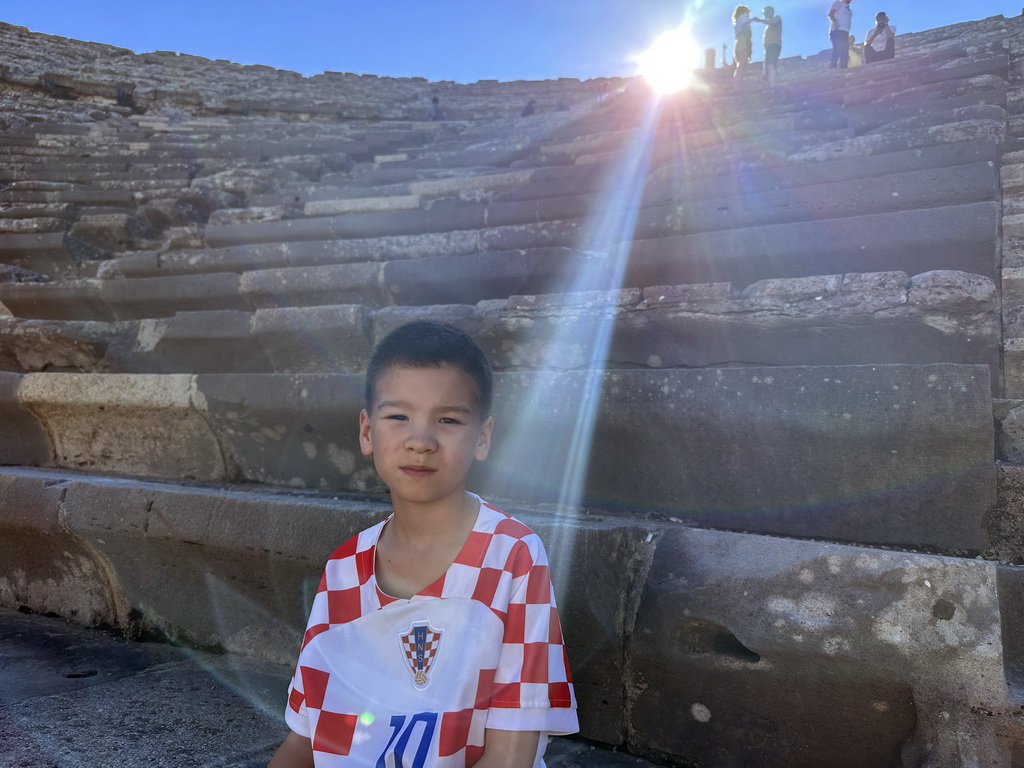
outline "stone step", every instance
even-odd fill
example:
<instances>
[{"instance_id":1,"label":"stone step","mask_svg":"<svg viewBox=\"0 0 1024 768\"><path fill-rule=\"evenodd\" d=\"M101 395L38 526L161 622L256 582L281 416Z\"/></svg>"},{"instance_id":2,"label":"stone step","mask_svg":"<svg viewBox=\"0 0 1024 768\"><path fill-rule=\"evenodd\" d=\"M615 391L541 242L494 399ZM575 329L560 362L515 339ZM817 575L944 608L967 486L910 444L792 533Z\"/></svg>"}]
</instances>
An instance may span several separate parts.
<instances>
[{"instance_id":1,"label":"stone step","mask_svg":"<svg viewBox=\"0 0 1024 768\"><path fill-rule=\"evenodd\" d=\"M142 330L129 324L118 325L110 323L87 321L25 320L0 315L0 370L20 372L36 372L40 371L86 373L117 372L118 349L145 344Z\"/></svg>"},{"instance_id":2,"label":"stone step","mask_svg":"<svg viewBox=\"0 0 1024 768\"><path fill-rule=\"evenodd\" d=\"M856 73L849 86L843 90L844 104L848 106L867 103L899 93L912 92L924 86L954 80L965 80L990 74L1007 81L1009 70L1009 56L1004 52L993 53L984 51L944 61L938 66L934 59L922 58L917 62L919 66L901 67L909 63L900 55L901 68L890 67L885 70L867 67Z\"/></svg>"},{"instance_id":3,"label":"stone step","mask_svg":"<svg viewBox=\"0 0 1024 768\"><path fill-rule=\"evenodd\" d=\"M993 202L855 217L633 241L624 279L627 285L677 284L729 280L743 286L764 278L830 273L880 271L895 269L912 274L938 269L953 269L994 277L997 253L995 234L999 226L1000 208ZM406 272L415 267L401 266Z\"/></svg>"},{"instance_id":4,"label":"stone step","mask_svg":"<svg viewBox=\"0 0 1024 768\"><path fill-rule=\"evenodd\" d=\"M129 190L107 189L94 189L80 185L68 185L50 190L38 189L38 185L23 183L13 183L0 190L0 204L44 204L96 206L136 207L134 194Z\"/></svg>"},{"instance_id":5,"label":"stone step","mask_svg":"<svg viewBox=\"0 0 1024 768\"><path fill-rule=\"evenodd\" d=\"M75 278L91 264L109 257L109 252L82 240L62 228L52 232L40 233L0 234L0 263L16 266L57 279Z\"/></svg>"},{"instance_id":6,"label":"stone step","mask_svg":"<svg viewBox=\"0 0 1024 768\"><path fill-rule=\"evenodd\" d=\"M858 135L884 128L898 121L919 120L933 120L942 113L948 113L950 122L974 115L1001 114L984 108L996 108L1004 111L1007 107L1005 82L992 76L1002 87L978 92L971 92L960 96L907 104L900 100L900 107L889 105L880 106L872 105L852 109L848 111L848 125Z\"/></svg>"},{"instance_id":7,"label":"stone step","mask_svg":"<svg viewBox=\"0 0 1024 768\"><path fill-rule=\"evenodd\" d=\"M468 254L476 252L481 246L480 233L474 231L411 236L397 236L367 239L308 241L196 250L148 251L127 254L103 263L97 274L106 279L128 277L154 277L164 275L202 274L213 272L243 272L287 266L316 266L379 261L437 255Z\"/></svg>"},{"instance_id":8,"label":"stone step","mask_svg":"<svg viewBox=\"0 0 1024 768\"><path fill-rule=\"evenodd\" d=\"M194 173L186 169L173 168L147 171L146 169L109 171L97 170L84 165L80 167L46 171L33 168L17 169L0 168L0 182L43 181L65 182L83 184L101 188L110 187L125 189L133 189L152 186L156 183L167 186L174 182L183 182L187 185Z\"/></svg>"},{"instance_id":9,"label":"stone step","mask_svg":"<svg viewBox=\"0 0 1024 768\"><path fill-rule=\"evenodd\" d=\"M975 162L996 162L1000 155L1000 144L993 140L957 142L910 150L896 151L860 157L843 157L771 168L745 167L740 174L687 174L685 183L680 183L675 163L668 163L652 171L651 178L664 183L675 183L681 196L708 197L725 192L738 194L744 191L763 192L908 172L966 165ZM530 181L508 191L501 197L515 200L536 199L585 192L597 193L605 186L612 169L604 165L596 164L540 169L530 171Z\"/></svg>"},{"instance_id":10,"label":"stone step","mask_svg":"<svg viewBox=\"0 0 1024 768\"><path fill-rule=\"evenodd\" d=\"M251 306L241 294L239 275L224 273L214 273L197 280L188 276L118 280L85 279L48 284L0 284L0 302L16 317L41 319L111 321L115 320L169 317L180 311L237 310L250 310Z\"/></svg>"},{"instance_id":11,"label":"stone step","mask_svg":"<svg viewBox=\"0 0 1024 768\"><path fill-rule=\"evenodd\" d=\"M890 272L760 281L741 292L726 283L518 297L469 305L369 308L358 304L255 310L180 311L172 317L112 323L0 318L0 370L132 373L363 373L374 341L399 324L413 319L439 319L464 329L483 348L497 370L571 370L599 365L608 368L690 368L827 364L838 365L951 362L989 365L994 384L999 383L1000 325L995 285L990 279L958 272L931 272L909 278L905 273ZM612 340L608 350L592 360L588 342L606 331ZM114 304L110 314L126 314Z\"/></svg>"},{"instance_id":12,"label":"stone step","mask_svg":"<svg viewBox=\"0 0 1024 768\"><path fill-rule=\"evenodd\" d=\"M579 703L581 715L583 739L613 744L635 728L637 745L654 744L705 765L726 751L747 765L784 764L795 748L814 765L880 765L901 749L922 719L959 729L973 722L974 713L951 711L948 682L933 675L935 657L951 654L939 620L971 638L998 637L1001 629L1017 627L1019 568L946 555L929 555L689 527L663 519L638 520L615 514L563 515L504 505L546 541ZM161 724L169 711L204 729L194 705L177 710L183 690L202 690L204 709L232 715L232 736L226 737L212 724L200 743L204 753L230 764L253 765L253 749L264 765L283 725L242 711L220 682L266 710L278 711L302 636L306 606L279 598L315 589L323 563L340 541L387 516L387 502L162 483L123 483L93 474L6 468L0 471L0 494L17 503L18 516L4 521L1 577L18 585L16 595L28 611L63 615L137 635L141 627L198 647L222 646L228 655L191 654L206 672L183 672L177 650L156 644L134 647L104 636L104 649L58 620L15 614L22 629L12 635L10 618L3 618L3 635L16 660L3 673L20 684L8 708L32 724L59 718L66 711L53 702L82 710L101 697L107 702L92 731L115 731L130 708L130 722ZM744 686L746 710L786 744L758 743L704 727L708 712L731 719L735 676L763 666ZM650 768L637 757L555 739L545 754L549 767ZM981 643L964 641L956 645L955 666L1001 683L1003 656ZM1015 705L1005 683L978 689L970 705L994 712L980 723L1012 731ZM85 740L125 757L111 768L177 754L179 742L166 733L155 749L117 747L118 739ZM52 674L71 659L98 669L104 682L89 684ZM778 689L792 692L795 706L778 708ZM678 701L697 703L686 720L679 719ZM866 591L876 620L862 625ZM905 630L879 635L878 622ZM13 742L14 756L36 754ZM1008 661L1019 657L1018 647L1004 648ZM629 569L606 567L621 560L633 564ZM750 602L768 606L751 616ZM837 683L823 694L823 677ZM844 653L835 653L838 632ZM61 566L72 556L77 568Z\"/></svg>"},{"instance_id":13,"label":"stone step","mask_svg":"<svg viewBox=\"0 0 1024 768\"><path fill-rule=\"evenodd\" d=\"M238 309L359 303L370 306L469 303L517 295L589 290L730 281L742 287L763 279L897 269L911 275L934 270L960 270L991 278L995 275L997 234L1002 218L998 202L981 203L646 239L580 249L583 227L566 221L440 235L429 239L438 255L415 257L423 238L395 239L383 243L392 252L399 246L407 248L407 259L380 261L382 240L354 240L347 249L325 241L299 245L266 246L253 253L244 247L183 254L184 264L174 268L158 254L138 254L136 272L169 275L164 278L107 279L91 282L89 292L116 291L125 317L169 316L195 300L229 302L223 306L190 307L194 309ZM109 309L97 316L65 318L63 305L69 297L52 285L0 285L0 300L18 317L109 320ZM310 262L354 260L350 262L262 270L258 266L293 259ZM218 264L241 273L189 273L192 259L205 261L209 270ZM617 262L606 254L621 254L624 247L629 251L621 282L615 276ZM102 273L109 278L119 274L116 265Z\"/></svg>"},{"instance_id":14,"label":"stone step","mask_svg":"<svg viewBox=\"0 0 1024 768\"><path fill-rule=\"evenodd\" d=\"M801 164L768 170L750 169L738 176L717 174L703 175L688 174L684 184L680 182L675 164L668 164L653 171L648 183L669 186L676 199L686 200L775 191L819 184L835 183L850 179L863 179L922 170L933 170L978 162L996 162L1000 157L999 145L993 140L946 144L919 150L899 151L864 157ZM467 199L487 197L496 202L561 198L602 193L613 170L601 163L581 166L563 166L413 182L361 190L352 190L350 178L346 187L322 184L289 185L279 192L251 197L251 205L305 204L322 201L377 196L385 198L418 195L428 198L457 197Z\"/></svg>"},{"instance_id":15,"label":"stone step","mask_svg":"<svg viewBox=\"0 0 1024 768\"><path fill-rule=\"evenodd\" d=\"M688 233L796 221L839 217L852 210L860 214L929 207L993 199L999 194L994 164L989 161L967 166L933 169L818 185L792 190L756 193L749 189L733 198L722 196L724 184L688 185L680 190L678 182L649 183L639 201L638 229L643 232L647 221L670 215L678 222L672 225ZM583 196L542 198L524 201L488 202L483 210L483 219L491 226L506 226L600 215L611 213L615 202L606 193ZM421 197L415 195L329 201L306 202L304 209L307 217L352 213L405 212L421 209ZM442 204L435 204L429 208L431 218L441 219ZM686 202L672 209L656 208L680 200ZM464 204L454 204L444 204L444 210L454 210ZM699 199L702 192L710 199ZM395 219L405 214L393 213Z\"/></svg>"},{"instance_id":16,"label":"stone step","mask_svg":"<svg viewBox=\"0 0 1024 768\"><path fill-rule=\"evenodd\" d=\"M584 506L618 505L646 509L672 509L678 517L719 527L814 538L977 552L987 544L981 518L996 499L991 389L987 366L939 365L827 366L607 372L593 380L587 372L498 373L495 377L495 418L508 432L492 449L491 461L474 469L471 485L487 495L523 503L555 503L561 495L571 443L592 387L598 386L592 453L582 496ZM118 375L46 373L0 376L16 382L6 407L52 440L50 466L130 476L220 482L233 480L357 492L383 490L359 451L355 426L363 395L361 376L301 374ZM674 455L684 472L666 473L658 461ZM29 465L19 446L10 460ZM15 447L29 443L9 431Z\"/></svg>"},{"instance_id":17,"label":"stone step","mask_svg":"<svg viewBox=\"0 0 1024 768\"><path fill-rule=\"evenodd\" d=\"M998 179L993 164L979 163L969 167L912 172L876 180L862 180L824 185L791 192L774 192L734 199L722 198L699 201L690 200L680 206L663 204L679 185L665 184L654 187L640 205L648 204L636 214L636 236L640 238L722 230L799 221L839 218L852 213L863 214L939 206L955 201L972 202L992 199L996 194ZM543 198L534 201L481 203L437 201L429 209L395 212L378 212L281 221L212 225L206 228L206 243L213 248L233 245L419 234L523 225L562 220L563 225L575 219L581 229L587 217L616 210L613 205L622 203L606 196Z\"/></svg>"},{"instance_id":18,"label":"stone step","mask_svg":"<svg viewBox=\"0 0 1024 768\"><path fill-rule=\"evenodd\" d=\"M41 203L7 204L0 203L0 220L17 220L41 218L58 219L68 222L72 222L78 218L81 210L78 206L68 203L56 203L45 202Z\"/></svg>"}]
</instances>

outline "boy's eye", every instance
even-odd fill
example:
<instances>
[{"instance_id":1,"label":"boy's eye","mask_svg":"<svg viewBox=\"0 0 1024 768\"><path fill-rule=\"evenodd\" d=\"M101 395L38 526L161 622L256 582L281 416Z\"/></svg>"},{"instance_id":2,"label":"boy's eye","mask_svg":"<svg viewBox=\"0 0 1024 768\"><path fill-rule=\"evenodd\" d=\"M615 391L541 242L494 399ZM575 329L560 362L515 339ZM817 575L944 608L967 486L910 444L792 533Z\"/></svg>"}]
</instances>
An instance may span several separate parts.
<instances>
[{"instance_id":1,"label":"boy's eye","mask_svg":"<svg viewBox=\"0 0 1024 768\"><path fill-rule=\"evenodd\" d=\"M462 423L461 421L455 418L451 417L443 417L440 419L440 423L445 424L453 424L457 425Z\"/></svg>"},{"instance_id":2,"label":"boy's eye","mask_svg":"<svg viewBox=\"0 0 1024 768\"><path fill-rule=\"evenodd\" d=\"M388 420L393 420L404 421L409 418L403 414L391 414L383 417Z\"/></svg>"}]
</instances>

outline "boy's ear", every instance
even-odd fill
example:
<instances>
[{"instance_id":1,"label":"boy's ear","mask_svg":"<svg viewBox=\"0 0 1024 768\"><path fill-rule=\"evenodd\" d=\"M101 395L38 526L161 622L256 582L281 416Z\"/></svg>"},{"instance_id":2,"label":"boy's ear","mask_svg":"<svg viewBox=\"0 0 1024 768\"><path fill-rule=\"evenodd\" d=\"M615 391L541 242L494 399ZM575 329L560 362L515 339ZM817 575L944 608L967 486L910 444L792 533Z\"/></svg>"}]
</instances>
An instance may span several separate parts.
<instances>
[{"instance_id":1,"label":"boy's ear","mask_svg":"<svg viewBox=\"0 0 1024 768\"><path fill-rule=\"evenodd\" d=\"M488 455L493 427L493 417L488 417L481 428L477 445L475 450L474 457L477 461L482 461L486 459Z\"/></svg>"},{"instance_id":2,"label":"boy's ear","mask_svg":"<svg viewBox=\"0 0 1024 768\"><path fill-rule=\"evenodd\" d=\"M359 418L359 441L361 453L365 456L369 456L373 454L370 424L370 419L367 411L365 408L360 411Z\"/></svg>"}]
</instances>

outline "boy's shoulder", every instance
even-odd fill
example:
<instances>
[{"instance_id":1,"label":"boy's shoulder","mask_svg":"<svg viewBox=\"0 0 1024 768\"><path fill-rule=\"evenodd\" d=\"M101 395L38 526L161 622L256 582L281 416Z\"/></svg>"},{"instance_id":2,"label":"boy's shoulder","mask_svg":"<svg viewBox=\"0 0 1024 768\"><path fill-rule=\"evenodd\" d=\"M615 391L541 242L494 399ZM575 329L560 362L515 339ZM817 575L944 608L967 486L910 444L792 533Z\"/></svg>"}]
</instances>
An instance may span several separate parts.
<instances>
[{"instance_id":1,"label":"boy's shoulder","mask_svg":"<svg viewBox=\"0 0 1024 768\"><path fill-rule=\"evenodd\" d=\"M537 535L534 531L516 517L481 499L480 501L481 509L477 524L473 529L487 528L498 534L520 539Z\"/></svg>"}]
</instances>

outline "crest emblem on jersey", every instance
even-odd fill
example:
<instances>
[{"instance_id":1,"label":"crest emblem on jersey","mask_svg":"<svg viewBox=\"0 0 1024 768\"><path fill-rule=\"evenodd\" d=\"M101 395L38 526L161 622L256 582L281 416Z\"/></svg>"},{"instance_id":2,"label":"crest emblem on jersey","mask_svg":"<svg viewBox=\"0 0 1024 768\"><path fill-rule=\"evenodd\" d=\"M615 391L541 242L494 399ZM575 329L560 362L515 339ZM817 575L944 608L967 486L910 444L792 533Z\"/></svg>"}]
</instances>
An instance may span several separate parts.
<instances>
[{"instance_id":1,"label":"crest emblem on jersey","mask_svg":"<svg viewBox=\"0 0 1024 768\"><path fill-rule=\"evenodd\" d=\"M442 632L434 629L427 624L412 625L408 632L400 636L400 640L407 664L413 676L414 686L419 689L425 688L429 682L429 673L436 657L440 643Z\"/></svg>"}]
</instances>

